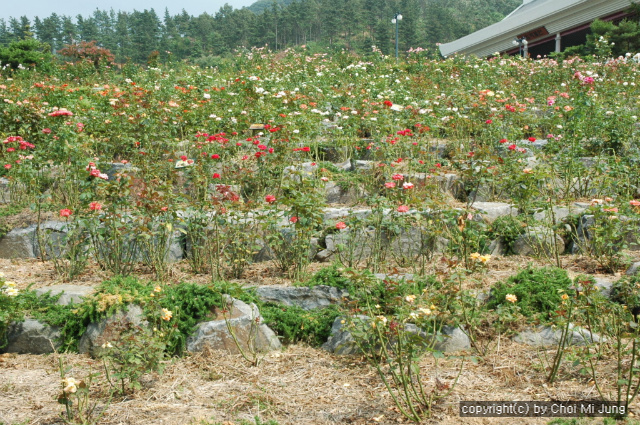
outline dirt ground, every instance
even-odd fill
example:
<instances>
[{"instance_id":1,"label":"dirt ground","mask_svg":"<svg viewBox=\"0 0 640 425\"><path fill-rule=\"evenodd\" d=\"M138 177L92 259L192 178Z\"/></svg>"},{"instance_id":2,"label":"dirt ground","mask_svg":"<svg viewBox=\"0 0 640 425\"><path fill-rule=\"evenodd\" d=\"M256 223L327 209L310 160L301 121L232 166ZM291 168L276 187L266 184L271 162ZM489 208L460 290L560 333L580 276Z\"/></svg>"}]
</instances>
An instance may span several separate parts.
<instances>
[{"instance_id":1,"label":"dirt ground","mask_svg":"<svg viewBox=\"0 0 640 425\"><path fill-rule=\"evenodd\" d=\"M221 352L196 353L167 361L164 374L144 376L142 389L127 398L108 399L109 387L102 377L95 378L90 386L91 401L96 404L90 423L121 425L148 424L266 424L271 420L281 424L385 424L408 423L399 413L376 371L358 356L338 356L304 345L291 345L278 352L267 353L258 366L250 366L242 357ZM436 364L432 356L425 356L421 364L423 382L428 390L453 384L462 361L464 365L453 391L445 398L436 402L425 424L547 424L552 418L466 418L459 415L459 401L561 401L597 399L598 393L590 378L581 375L569 364L560 372L560 379L553 384L545 384L547 366L555 351L531 348L515 343L508 338L493 340L488 354L481 358L475 352L459 353ZM58 353L49 355L23 355L5 354L0 356L0 425L19 424L59 424L64 407L56 401L61 391L59 360L72 368L66 375L80 380L101 371L99 363L85 355ZM57 283L52 265L35 260L0 260L0 271L21 289L51 286ZM535 260L519 257L493 258L480 284L488 288L493 282L504 279ZM249 285L287 284L268 262L252 265L241 281ZM563 257L564 266L572 275L597 271L596 266L584 257ZM96 285L110 276L94 267L71 284ZM186 264L179 263L174 266L173 281L207 281L208 276L189 276ZM606 388L611 388L610 364L602 369ZM640 415L640 403L631 405L631 416ZM324 265L314 264L312 271ZM603 423L601 419L585 423Z\"/></svg>"}]
</instances>

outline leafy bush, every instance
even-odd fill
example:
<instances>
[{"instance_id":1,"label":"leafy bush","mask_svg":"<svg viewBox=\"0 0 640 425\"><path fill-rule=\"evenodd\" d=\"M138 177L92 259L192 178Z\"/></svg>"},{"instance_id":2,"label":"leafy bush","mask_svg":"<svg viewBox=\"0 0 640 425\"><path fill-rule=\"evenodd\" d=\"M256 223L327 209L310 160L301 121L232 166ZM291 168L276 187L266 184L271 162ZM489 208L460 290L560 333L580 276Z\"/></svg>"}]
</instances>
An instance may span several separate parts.
<instances>
[{"instance_id":1,"label":"leafy bush","mask_svg":"<svg viewBox=\"0 0 640 425\"><path fill-rule=\"evenodd\" d=\"M500 238L506 244L506 254L513 254L513 245L520 235L524 234L526 224L516 217L511 215L499 217L493 222L488 232L488 236L492 239Z\"/></svg>"},{"instance_id":2,"label":"leafy bush","mask_svg":"<svg viewBox=\"0 0 640 425\"><path fill-rule=\"evenodd\" d=\"M296 306L286 306L278 304L267 303L260 307L260 311L267 325L282 338L282 342L286 343L305 342L312 346L320 346L327 340L330 335L331 327L336 318L340 314L338 306L331 306L321 309L316 309L308 311Z\"/></svg>"},{"instance_id":3,"label":"leafy bush","mask_svg":"<svg viewBox=\"0 0 640 425\"><path fill-rule=\"evenodd\" d=\"M640 276L634 275L636 276L624 276L613 284L610 297L612 301L628 306L629 310L633 312L636 316L640 310Z\"/></svg>"},{"instance_id":4,"label":"leafy bush","mask_svg":"<svg viewBox=\"0 0 640 425\"><path fill-rule=\"evenodd\" d=\"M337 264L333 264L323 268L317 272L307 281L302 284L303 285L311 288L320 285L332 286L341 289L347 289L349 285L349 280L343 275L342 270Z\"/></svg>"},{"instance_id":5,"label":"leafy bush","mask_svg":"<svg viewBox=\"0 0 640 425\"><path fill-rule=\"evenodd\" d=\"M525 316L531 318L538 316L544 318L557 309L562 300L562 291L566 291L573 285L565 270L551 267L545 267L540 269L528 268L511 277L505 282L499 282L492 289L490 298L487 304L488 309L496 309L507 302L505 298L508 293L517 296L517 304L520 308L521 313Z\"/></svg>"}]
</instances>

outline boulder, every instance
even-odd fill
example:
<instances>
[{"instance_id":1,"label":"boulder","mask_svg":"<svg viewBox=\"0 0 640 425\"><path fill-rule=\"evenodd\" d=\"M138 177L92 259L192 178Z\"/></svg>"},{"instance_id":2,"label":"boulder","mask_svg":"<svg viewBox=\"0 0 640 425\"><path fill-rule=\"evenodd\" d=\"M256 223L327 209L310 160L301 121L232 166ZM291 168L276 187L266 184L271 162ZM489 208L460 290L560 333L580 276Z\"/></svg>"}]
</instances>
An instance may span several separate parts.
<instances>
[{"instance_id":1,"label":"boulder","mask_svg":"<svg viewBox=\"0 0 640 425\"><path fill-rule=\"evenodd\" d=\"M57 285L35 289L35 293L39 296L46 294L54 296L62 294L56 304L63 305L78 304L82 302L84 298L94 292L94 287L84 286L63 284L61 285Z\"/></svg>"},{"instance_id":2,"label":"boulder","mask_svg":"<svg viewBox=\"0 0 640 425\"><path fill-rule=\"evenodd\" d=\"M330 336L327 341L322 346L323 349L331 353L339 355L352 355L360 353L360 351L350 332L346 328L345 330L346 321L344 317L337 317L333 323ZM354 318L367 322L370 320L370 317L359 315Z\"/></svg>"},{"instance_id":3,"label":"boulder","mask_svg":"<svg viewBox=\"0 0 640 425\"><path fill-rule=\"evenodd\" d=\"M531 142L527 141L529 146L533 147L533 148L541 150L545 148L548 145L549 141L545 139L536 139L535 141ZM521 142L523 145L527 143L525 142Z\"/></svg>"},{"instance_id":4,"label":"boulder","mask_svg":"<svg viewBox=\"0 0 640 425\"><path fill-rule=\"evenodd\" d=\"M595 286L605 298L609 298L611 297L611 293L613 286L613 282L609 281L608 279L597 277L594 278L595 282Z\"/></svg>"},{"instance_id":5,"label":"boulder","mask_svg":"<svg viewBox=\"0 0 640 425\"><path fill-rule=\"evenodd\" d=\"M16 228L12 230L0 239L0 258L6 258L10 259L15 258L36 258L37 249L36 248L37 243L36 230L36 226L32 225L25 228Z\"/></svg>"},{"instance_id":6,"label":"boulder","mask_svg":"<svg viewBox=\"0 0 640 425\"><path fill-rule=\"evenodd\" d=\"M340 170L345 172L352 171L352 167L351 160L349 159L341 163L334 163L334 166Z\"/></svg>"},{"instance_id":7,"label":"boulder","mask_svg":"<svg viewBox=\"0 0 640 425\"><path fill-rule=\"evenodd\" d=\"M503 256L507 254L508 252L508 247L507 245L502 238L498 238L493 240L492 240L488 248L490 255L495 256Z\"/></svg>"},{"instance_id":8,"label":"boulder","mask_svg":"<svg viewBox=\"0 0 640 425\"><path fill-rule=\"evenodd\" d=\"M534 329L529 329L521 332L512 338L515 342L530 346L539 347L557 346L562 336L562 329L556 327L544 326L540 326ZM594 342L600 342L603 340L600 336L585 329L570 324L566 343L569 345L583 345Z\"/></svg>"},{"instance_id":9,"label":"boulder","mask_svg":"<svg viewBox=\"0 0 640 425\"><path fill-rule=\"evenodd\" d=\"M61 335L59 328L50 326L42 323L34 319L28 318L21 322L15 322L11 323L7 331L8 344L4 349L5 352L23 354L46 354L55 352L62 345L57 341Z\"/></svg>"},{"instance_id":10,"label":"boulder","mask_svg":"<svg viewBox=\"0 0 640 425\"><path fill-rule=\"evenodd\" d=\"M464 199L464 185L457 174L447 173L449 174L439 175L435 177L438 183L439 189L443 192L447 192L451 194L454 198L459 199Z\"/></svg>"},{"instance_id":11,"label":"boulder","mask_svg":"<svg viewBox=\"0 0 640 425\"><path fill-rule=\"evenodd\" d=\"M448 146L447 142L443 141L434 140L434 141L429 142L429 151L434 154L439 158L446 158L448 150Z\"/></svg>"},{"instance_id":12,"label":"boulder","mask_svg":"<svg viewBox=\"0 0 640 425\"><path fill-rule=\"evenodd\" d=\"M591 239L591 235L588 228L592 228L595 224L595 216L588 214L580 217L578 221L578 225L576 231L576 235L577 237L572 246L571 251L574 254L581 251L588 251L589 247L589 240Z\"/></svg>"},{"instance_id":13,"label":"boulder","mask_svg":"<svg viewBox=\"0 0 640 425\"><path fill-rule=\"evenodd\" d=\"M325 184L324 190L327 204L355 204L359 199L359 194L357 188L353 186L345 187L339 185L334 182L330 181Z\"/></svg>"},{"instance_id":14,"label":"boulder","mask_svg":"<svg viewBox=\"0 0 640 425\"><path fill-rule=\"evenodd\" d=\"M500 217L510 215L515 217L518 213L518 209L507 203L497 202L478 202L476 201L470 206L474 209L486 220L491 223Z\"/></svg>"},{"instance_id":15,"label":"boulder","mask_svg":"<svg viewBox=\"0 0 640 425\"><path fill-rule=\"evenodd\" d=\"M345 261L351 263L360 261L369 257L373 254L374 250L382 248L382 247L377 247L376 230L368 228L355 231L345 230L325 236L325 245L327 250L331 252L336 253ZM383 247L388 243L383 241Z\"/></svg>"},{"instance_id":16,"label":"boulder","mask_svg":"<svg viewBox=\"0 0 640 425\"><path fill-rule=\"evenodd\" d=\"M69 230L69 225L67 222L59 221L46 221L40 225L41 242L43 246L38 242L37 227L36 227L34 243L34 252L37 257L43 257L48 259L54 256L57 258L65 254L67 250L67 234Z\"/></svg>"},{"instance_id":17,"label":"boulder","mask_svg":"<svg viewBox=\"0 0 640 425\"><path fill-rule=\"evenodd\" d=\"M433 345L433 350L448 353L467 350L471 348L470 339L461 327L443 326L439 335L437 336L430 335L415 325L410 323L405 325L405 331L411 333L417 334L424 339L426 344ZM332 353L339 355L346 355L359 354L360 350L349 330L345 328L347 322L344 317L337 317L332 325L331 334L326 343L322 345L322 348ZM353 318L359 321L367 323L371 320L368 316L358 315Z\"/></svg>"},{"instance_id":18,"label":"boulder","mask_svg":"<svg viewBox=\"0 0 640 425\"><path fill-rule=\"evenodd\" d=\"M546 210L535 213L532 217L536 220L548 223L552 223L552 218L556 217L555 218L555 222L558 223L562 221L571 215L576 214L582 214L585 210L584 208L573 205L564 207L560 206L553 206L552 211Z\"/></svg>"},{"instance_id":19,"label":"boulder","mask_svg":"<svg viewBox=\"0 0 640 425\"><path fill-rule=\"evenodd\" d=\"M333 222L343 220L350 216L354 216L363 219L367 217L371 214L371 209L365 208L345 208L347 207L337 208L331 207L323 209L323 220L326 222Z\"/></svg>"},{"instance_id":20,"label":"boulder","mask_svg":"<svg viewBox=\"0 0 640 425\"><path fill-rule=\"evenodd\" d=\"M116 180L119 174L124 173L129 173L137 171L130 163L122 164L124 163L112 163L109 169L104 172L106 173L109 181Z\"/></svg>"},{"instance_id":21,"label":"boulder","mask_svg":"<svg viewBox=\"0 0 640 425\"><path fill-rule=\"evenodd\" d=\"M0 178L0 204L6 204L10 203L11 199L10 184L9 180L5 178Z\"/></svg>"},{"instance_id":22,"label":"boulder","mask_svg":"<svg viewBox=\"0 0 640 425\"><path fill-rule=\"evenodd\" d=\"M214 310L216 320L199 323L194 333L187 340L187 350L193 352L201 351L206 347L215 350L224 350L233 354L240 354L239 345L245 353L250 352L263 352L280 349L281 345L275 333L265 324L255 304L248 305L241 301L225 295L227 303L227 314L218 309ZM229 327L233 330L233 336L229 331Z\"/></svg>"},{"instance_id":23,"label":"boulder","mask_svg":"<svg viewBox=\"0 0 640 425\"><path fill-rule=\"evenodd\" d=\"M578 226L576 230L577 235L577 239L572 251L572 253L589 249L594 232L594 228L597 224L594 215L586 214L579 218ZM637 220L622 216L618 216L620 226L619 231L623 236L614 242L626 245L626 248L632 251L640 251L640 240L637 229L638 225Z\"/></svg>"},{"instance_id":24,"label":"boulder","mask_svg":"<svg viewBox=\"0 0 640 425\"><path fill-rule=\"evenodd\" d=\"M467 350L471 348L471 342L466 332L460 327L455 327L446 325L441 328L439 336L428 336L423 330L412 324L406 324L405 331L418 334L426 340L429 338L433 338L428 343L433 345L433 350L448 353Z\"/></svg>"},{"instance_id":25,"label":"boulder","mask_svg":"<svg viewBox=\"0 0 640 425\"><path fill-rule=\"evenodd\" d=\"M93 356L98 355L102 349L102 345L108 342L113 341L119 338L122 325L144 326L148 325L141 307L134 305L127 305L125 311L121 310L114 314L97 322L89 324L85 332L82 336L78 344L78 353L89 353Z\"/></svg>"},{"instance_id":26,"label":"boulder","mask_svg":"<svg viewBox=\"0 0 640 425\"><path fill-rule=\"evenodd\" d=\"M390 254L393 258L413 259L420 255L425 255L434 249L434 237L428 234L422 229L419 227L410 227L408 228L401 228L397 234L387 236L391 241L389 246Z\"/></svg>"},{"instance_id":27,"label":"boulder","mask_svg":"<svg viewBox=\"0 0 640 425\"><path fill-rule=\"evenodd\" d=\"M640 271L640 262L634 262L625 273L628 276L633 276L637 275Z\"/></svg>"},{"instance_id":28,"label":"boulder","mask_svg":"<svg viewBox=\"0 0 640 425\"><path fill-rule=\"evenodd\" d=\"M318 167L315 163L310 162L306 162L298 165L293 165L285 167L283 171L283 179L292 179L296 181L300 181L301 177L309 177L314 174Z\"/></svg>"},{"instance_id":29,"label":"boulder","mask_svg":"<svg viewBox=\"0 0 640 425\"><path fill-rule=\"evenodd\" d=\"M165 250L165 260L168 262L176 262L185 258L186 244L183 232L175 231L169 237L166 241ZM134 258L134 261L145 261L149 256L149 252L144 245L139 243L138 251ZM160 238L156 238L151 241L155 245L152 249L157 249L160 242ZM132 239L129 243L135 243Z\"/></svg>"},{"instance_id":30,"label":"boulder","mask_svg":"<svg viewBox=\"0 0 640 425\"><path fill-rule=\"evenodd\" d=\"M321 249L316 255L315 260L319 262L325 262L329 261L332 257L334 253L326 249Z\"/></svg>"},{"instance_id":31,"label":"boulder","mask_svg":"<svg viewBox=\"0 0 640 425\"><path fill-rule=\"evenodd\" d=\"M276 259L278 254L286 255L291 254L285 251L292 245L296 237L296 232L289 222L289 228L280 228L280 232L282 239L277 243L280 245L274 245L270 246L266 240L262 239L256 240L254 244L247 244L247 248L255 249L252 261L255 263L269 261ZM320 249L318 238L310 238L308 241L308 256L309 260L314 259ZM301 242L306 243L304 239Z\"/></svg>"},{"instance_id":32,"label":"boulder","mask_svg":"<svg viewBox=\"0 0 640 425\"><path fill-rule=\"evenodd\" d=\"M353 169L357 171L360 170L370 170L374 168L376 163L374 161L362 160L356 160L352 162L353 168Z\"/></svg>"},{"instance_id":33,"label":"boulder","mask_svg":"<svg viewBox=\"0 0 640 425\"><path fill-rule=\"evenodd\" d=\"M374 276L375 277L380 280L404 281L410 281L414 279L414 274L410 273L393 273L389 274L381 273L375 273Z\"/></svg>"},{"instance_id":34,"label":"boulder","mask_svg":"<svg viewBox=\"0 0 640 425\"><path fill-rule=\"evenodd\" d=\"M256 294L262 301L267 302L299 307L305 310L309 310L316 309L339 303L349 294L345 291L334 287L323 285L319 285L311 288L307 287L296 287L275 285L256 287Z\"/></svg>"},{"instance_id":35,"label":"boulder","mask_svg":"<svg viewBox=\"0 0 640 425\"><path fill-rule=\"evenodd\" d=\"M565 251L565 246L563 239L558 235L554 233L552 229L541 227L530 227L514 241L512 248L513 252L517 255L528 256L544 256L551 257L555 255L555 248L560 255Z\"/></svg>"}]
</instances>

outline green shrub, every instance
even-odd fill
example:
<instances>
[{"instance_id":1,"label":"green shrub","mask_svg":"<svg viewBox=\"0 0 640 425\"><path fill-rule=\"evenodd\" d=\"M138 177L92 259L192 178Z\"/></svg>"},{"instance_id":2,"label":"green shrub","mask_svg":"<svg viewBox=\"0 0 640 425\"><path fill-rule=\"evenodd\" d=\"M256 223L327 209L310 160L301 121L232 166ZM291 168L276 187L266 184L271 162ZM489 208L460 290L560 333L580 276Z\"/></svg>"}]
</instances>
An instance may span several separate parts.
<instances>
[{"instance_id":1,"label":"green shrub","mask_svg":"<svg viewBox=\"0 0 640 425\"><path fill-rule=\"evenodd\" d=\"M640 305L640 276L624 276L613 284L611 291L610 299L621 304L627 305L630 310L634 312L635 316L638 312L633 309L639 310Z\"/></svg>"},{"instance_id":2,"label":"green shrub","mask_svg":"<svg viewBox=\"0 0 640 425\"><path fill-rule=\"evenodd\" d=\"M547 318L550 313L556 310L561 302L562 291L567 291L573 284L564 269L545 267L540 269L528 268L511 277L505 282L498 282L492 289L490 298L487 304L488 309L496 309L507 302L505 298L507 294L516 295L518 305L522 314L527 317L534 317Z\"/></svg>"},{"instance_id":3,"label":"green shrub","mask_svg":"<svg viewBox=\"0 0 640 425\"><path fill-rule=\"evenodd\" d=\"M302 284L303 285L311 288L320 285L325 285L335 287L341 289L347 289L349 286L349 279L343 275L343 269L336 264L329 265L331 266L323 268L317 272L307 281Z\"/></svg>"},{"instance_id":4,"label":"green shrub","mask_svg":"<svg viewBox=\"0 0 640 425\"><path fill-rule=\"evenodd\" d=\"M287 306L278 304L266 303L259 308L266 324L281 337L283 343L305 342L312 346L320 346L327 340L330 335L331 328L335 318L339 316L340 312L338 306L331 306L324 308L311 310L307 311L297 306Z\"/></svg>"},{"instance_id":5,"label":"green shrub","mask_svg":"<svg viewBox=\"0 0 640 425\"><path fill-rule=\"evenodd\" d=\"M116 277L102 283L91 297L86 298L83 303L68 306L56 305L59 296L53 297L46 295L38 297L33 291L22 294L25 313L52 326L60 327L62 350L75 350L79 341L88 325L112 314L129 304L136 304L142 307L148 320L156 325L162 323L161 311L164 307L173 313L172 330L168 335L166 351L172 354L178 354L184 350L187 337L193 333L196 325L210 315L214 306L222 306L222 286L205 286L189 283L163 287L161 292L154 291L157 285L153 282L141 281L133 277Z\"/></svg>"},{"instance_id":6,"label":"green shrub","mask_svg":"<svg viewBox=\"0 0 640 425\"><path fill-rule=\"evenodd\" d=\"M506 246L506 254L513 254L513 245L520 235L524 233L526 226L527 225L515 216L508 215L506 216L498 217L492 224L488 232L489 238L493 240L499 238L503 241Z\"/></svg>"}]
</instances>

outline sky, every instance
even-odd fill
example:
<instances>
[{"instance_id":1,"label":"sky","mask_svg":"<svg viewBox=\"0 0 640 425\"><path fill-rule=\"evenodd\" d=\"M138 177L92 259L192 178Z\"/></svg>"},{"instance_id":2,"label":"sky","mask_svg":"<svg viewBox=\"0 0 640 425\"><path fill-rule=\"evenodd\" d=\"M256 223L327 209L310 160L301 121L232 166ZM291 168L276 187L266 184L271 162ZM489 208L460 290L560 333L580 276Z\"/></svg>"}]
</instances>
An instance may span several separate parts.
<instances>
[{"instance_id":1,"label":"sky","mask_svg":"<svg viewBox=\"0 0 640 425\"><path fill-rule=\"evenodd\" d=\"M74 18L79 14L85 17L91 15L96 8L109 11L112 7L116 12L119 10L129 12L136 10L141 11L153 8L161 19L164 14L165 8L168 8L170 15L180 14L183 8L190 15L196 16L205 12L212 14L216 13L226 2L234 8L240 8L251 5L255 0L135 0L68 0L62 1L40 0L2 0L2 7L0 7L0 18L6 21L11 17L27 16L31 21L36 16L43 18L48 17L53 13L70 16Z\"/></svg>"}]
</instances>

